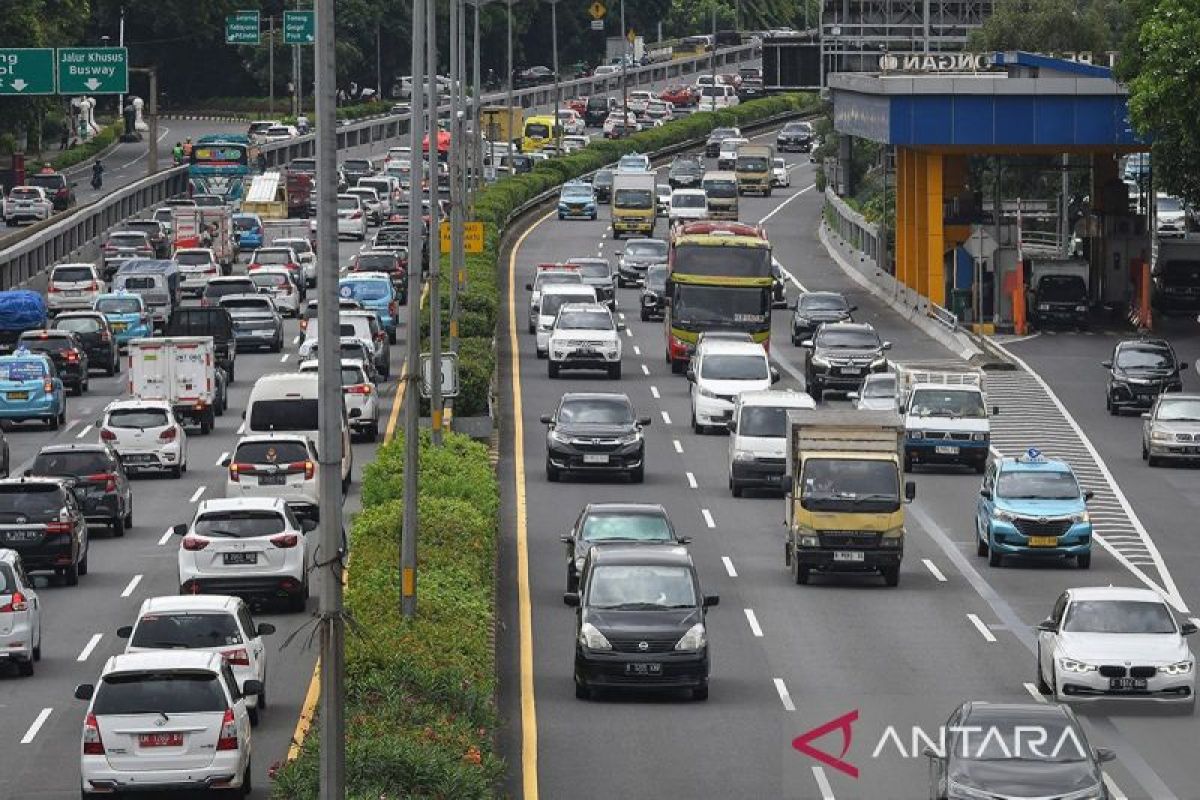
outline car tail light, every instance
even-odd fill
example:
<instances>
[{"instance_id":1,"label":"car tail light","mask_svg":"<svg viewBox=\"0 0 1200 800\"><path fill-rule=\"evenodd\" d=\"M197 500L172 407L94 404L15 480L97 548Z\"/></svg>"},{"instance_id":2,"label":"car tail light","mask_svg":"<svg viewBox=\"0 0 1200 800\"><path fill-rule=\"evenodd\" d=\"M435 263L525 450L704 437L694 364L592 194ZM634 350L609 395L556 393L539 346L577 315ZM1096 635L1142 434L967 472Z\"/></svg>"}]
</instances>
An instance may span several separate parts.
<instances>
[{"instance_id":1,"label":"car tail light","mask_svg":"<svg viewBox=\"0 0 1200 800\"><path fill-rule=\"evenodd\" d=\"M75 349L71 349L66 352L66 361L69 363L78 363L80 358L79 351Z\"/></svg>"},{"instance_id":2,"label":"car tail light","mask_svg":"<svg viewBox=\"0 0 1200 800\"><path fill-rule=\"evenodd\" d=\"M115 433L103 427L100 431L100 437L101 441L114 441L118 438Z\"/></svg>"},{"instance_id":3,"label":"car tail light","mask_svg":"<svg viewBox=\"0 0 1200 800\"><path fill-rule=\"evenodd\" d=\"M382 343L385 337L385 333L381 330L375 333L373 337L375 342Z\"/></svg>"},{"instance_id":4,"label":"car tail light","mask_svg":"<svg viewBox=\"0 0 1200 800\"><path fill-rule=\"evenodd\" d=\"M252 263L248 265L248 270L255 270L261 267L263 265L256 263Z\"/></svg>"},{"instance_id":5,"label":"car tail light","mask_svg":"<svg viewBox=\"0 0 1200 800\"><path fill-rule=\"evenodd\" d=\"M309 460L298 462L293 462L287 465L287 471L290 473L298 473L303 471L306 479L312 479L315 472L315 463Z\"/></svg>"},{"instance_id":6,"label":"car tail light","mask_svg":"<svg viewBox=\"0 0 1200 800\"><path fill-rule=\"evenodd\" d=\"M398 317L399 313L399 306L397 302L393 301L388 304L389 315L393 317Z\"/></svg>"},{"instance_id":7,"label":"car tail light","mask_svg":"<svg viewBox=\"0 0 1200 800\"><path fill-rule=\"evenodd\" d=\"M54 382L50 379L46 379L43 383L43 391L50 394L54 389Z\"/></svg>"},{"instance_id":8,"label":"car tail light","mask_svg":"<svg viewBox=\"0 0 1200 800\"><path fill-rule=\"evenodd\" d=\"M11 595L9 603L0 606L0 613L10 613L24 611L28 608L25 597L21 592L17 591Z\"/></svg>"},{"instance_id":9,"label":"car tail light","mask_svg":"<svg viewBox=\"0 0 1200 800\"><path fill-rule=\"evenodd\" d=\"M171 426L162 432L159 436L159 440L165 442L174 441L178 435L178 430L175 426Z\"/></svg>"},{"instance_id":10,"label":"car tail light","mask_svg":"<svg viewBox=\"0 0 1200 800\"><path fill-rule=\"evenodd\" d=\"M89 290L94 291L98 291L100 287L98 283L94 279L89 286Z\"/></svg>"},{"instance_id":11,"label":"car tail light","mask_svg":"<svg viewBox=\"0 0 1200 800\"><path fill-rule=\"evenodd\" d=\"M299 322L299 326L301 331L305 331L308 326L308 319L301 319Z\"/></svg>"},{"instance_id":12,"label":"car tail light","mask_svg":"<svg viewBox=\"0 0 1200 800\"><path fill-rule=\"evenodd\" d=\"M269 539L270 543L279 548L291 548L296 546L299 541L299 536L293 533L277 534Z\"/></svg>"},{"instance_id":13,"label":"car tail light","mask_svg":"<svg viewBox=\"0 0 1200 800\"><path fill-rule=\"evenodd\" d=\"M229 477L232 482L240 482L240 471L249 471L253 469L252 465L234 462L229 465Z\"/></svg>"},{"instance_id":14,"label":"car tail light","mask_svg":"<svg viewBox=\"0 0 1200 800\"><path fill-rule=\"evenodd\" d=\"M182 542L183 549L189 551L199 551L205 549L210 542L206 539L190 536L185 536Z\"/></svg>"},{"instance_id":15,"label":"car tail light","mask_svg":"<svg viewBox=\"0 0 1200 800\"><path fill-rule=\"evenodd\" d=\"M103 342L111 342L111 334L106 330L102 330L100 334L100 340Z\"/></svg>"},{"instance_id":16,"label":"car tail light","mask_svg":"<svg viewBox=\"0 0 1200 800\"><path fill-rule=\"evenodd\" d=\"M83 740L83 755L98 755L103 756L105 751L98 725L97 719L94 714L90 713L86 716L82 739Z\"/></svg>"},{"instance_id":17,"label":"car tail light","mask_svg":"<svg viewBox=\"0 0 1200 800\"><path fill-rule=\"evenodd\" d=\"M116 490L116 475L109 473L98 473L86 477L87 481L93 483L104 483L106 492L112 492Z\"/></svg>"},{"instance_id":18,"label":"car tail light","mask_svg":"<svg viewBox=\"0 0 1200 800\"><path fill-rule=\"evenodd\" d=\"M361 211L355 211L348 217L351 219L359 219L363 216Z\"/></svg>"},{"instance_id":19,"label":"car tail light","mask_svg":"<svg viewBox=\"0 0 1200 800\"><path fill-rule=\"evenodd\" d=\"M68 535L72 533L73 527L70 522L55 521L57 522L50 522L45 524L45 534L48 536L53 536Z\"/></svg>"},{"instance_id":20,"label":"car tail light","mask_svg":"<svg viewBox=\"0 0 1200 800\"><path fill-rule=\"evenodd\" d=\"M248 651L242 647L234 650L225 651L221 652L226 662L232 666L249 666L249 658Z\"/></svg>"},{"instance_id":21,"label":"car tail light","mask_svg":"<svg viewBox=\"0 0 1200 800\"><path fill-rule=\"evenodd\" d=\"M57 293L63 291L54 284L52 283L48 285L47 290L48 293Z\"/></svg>"},{"instance_id":22,"label":"car tail light","mask_svg":"<svg viewBox=\"0 0 1200 800\"><path fill-rule=\"evenodd\" d=\"M358 384L346 387L345 391L350 394L370 395L373 391L371 384Z\"/></svg>"},{"instance_id":23,"label":"car tail light","mask_svg":"<svg viewBox=\"0 0 1200 800\"><path fill-rule=\"evenodd\" d=\"M226 708L220 730L216 751L226 751L237 750L239 746L236 723L232 709Z\"/></svg>"},{"instance_id":24,"label":"car tail light","mask_svg":"<svg viewBox=\"0 0 1200 800\"><path fill-rule=\"evenodd\" d=\"M117 247L113 245L105 245L102 250L107 253L113 253L118 251Z\"/></svg>"}]
</instances>

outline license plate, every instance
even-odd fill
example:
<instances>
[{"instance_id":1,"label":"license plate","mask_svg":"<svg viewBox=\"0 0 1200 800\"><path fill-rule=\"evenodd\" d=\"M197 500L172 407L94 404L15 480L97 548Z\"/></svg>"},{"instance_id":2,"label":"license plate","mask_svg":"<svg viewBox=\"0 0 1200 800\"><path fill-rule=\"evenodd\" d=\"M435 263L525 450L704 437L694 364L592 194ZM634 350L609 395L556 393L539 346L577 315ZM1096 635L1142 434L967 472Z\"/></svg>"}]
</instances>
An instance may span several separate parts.
<instances>
[{"instance_id":1,"label":"license plate","mask_svg":"<svg viewBox=\"0 0 1200 800\"><path fill-rule=\"evenodd\" d=\"M1030 546L1039 547L1052 547L1057 545L1058 541L1057 537L1051 536L1031 536L1028 541Z\"/></svg>"},{"instance_id":2,"label":"license plate","mask_svg":"<svg viewBox=\"0 0 1200 800\"><path fill-rule=\"evenodd\" d=\"M625 665L625 671L627 675L660 675L662 670L662 665L659 663L630 663Z\"/></svg>"},{"instance_id":3,"label":"license plate","mask_svg":"<svg viewBox=\"0 0 1200 800\"><path fill-rule=\"evenodd\" d=\"M1121 678L1110 678L1110 690L1120 691L1143 690L1147 689L1147 679L1143 678L1138 678L1125 677Z\"/></svg>"},{"instance_id":4,"label":"license plate","mask_svg":"<svg viewBox=\"0 0 1200 800\"><path fill-rule=\"evenodd\" d=\"M8 392L7 395L8 399L13 400L27 400L29 397L29 392L23 391L18 392Z\"/></svg>"},{"instance_id":5,"label":"license plate","mask_svg":"<svg viewBox=\"0 0 1200 800\"><path fill-rule=\"evenodd\" d=\"M862 370L858 368L841 368L840 372L843 375L852 376L856 376L860 374Z\"/></svg>"},{"instance_id":6,"label":"license plate","mask_svg":"<svg viewBox=\"0 0 1200 800\"><path fill-rule=\"evenodd\" d=\"M259 485L269 486L286 485L286 475L280 474L259 475Z\"/></svg>"},{"instance_id":7,"label":"license plate","mask_svg":"<svg viewBox=\"0 0 1200 800\"><path fill-rule=\"evenodd\" d=\"M10 530L3 533L5 541L9 543L24 543L36 541L41 535L39 531L33 530Z\"/></svg>"},{"instance_id":8,"label":"license plate","mask_svg":"<svg viewBox=\"0 0 1200 800\"><path fill-rule=\"evenodd\" d=\"M833 560L840 562L861 562L865 560L865 553L861 551L835 551L833 555Z\"/></svg>"},{"instance_id":9,"label":"license plate","mask_svg":"<svg viewBox=\"0 0 1200 800\"><path fill-rule=\"evenodd\" d=\"M271 330L267 330L257 330L253 331L252 335L262 337L266 337L271 336L275 333Z\"/></svg>"},{"instance_id":10,"label":"license plate","mask_svg":"<svg viewBox=\"0 0 1200 800\"><path fill-rule=\"evenodd\" d=\"M148 734L139 734L138 739L139 746L144 748L165 747L181 747L183 744L183 733L150 733Z\"/></svg>"},{"instance_id":11,"label":"license plate","mask_svg":"<svg viewBox=\"0 0 1200 800\"><path fill-rule=\"evenodd\" d=\"M123 322L114 322L110 324L112 328L115 332L120 332L126 330L127 324Z\"/></svg>"},{"instance_id":12,"label":"license plate","mask_svg":"<svg viewBox=\"0 0 1200 800\"><path fill-rule=\"evenodd\" d=\"M956 446L935 446L935 453L939 455L957 455L960 449Z\"/></svg>"},{"instance_id":13,"label":"license plate","mask_svg":"<svg viewBox=\"0 0 1200 800\"><path fill-rule=\"evenodd\" d=\"M257 553L251 552L246 552L236 553L223 553L223 563L227 565L253 565L257 564Z\"/></svg>"},{"instance_id":14,"label":"license plate","mask_svg":"<svg viewBox=\"0 0 1200 800\"><path fill-rule=\"evenodd\" d=\"M606 454L585 454L583 457L583 463L588 464L607 464L609 460L609 456Z\"/></svg>"}]
</instances>

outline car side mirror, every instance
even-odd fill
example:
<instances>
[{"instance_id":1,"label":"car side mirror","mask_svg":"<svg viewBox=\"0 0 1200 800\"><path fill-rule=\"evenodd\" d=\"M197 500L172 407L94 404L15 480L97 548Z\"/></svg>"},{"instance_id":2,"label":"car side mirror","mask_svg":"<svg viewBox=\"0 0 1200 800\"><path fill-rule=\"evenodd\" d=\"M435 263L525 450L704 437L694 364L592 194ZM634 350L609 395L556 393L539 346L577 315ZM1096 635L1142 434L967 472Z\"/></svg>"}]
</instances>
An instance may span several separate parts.
<instances>
[{"instance_id":1,"label":"car side mirror","mask_svg":"<svg viewBox=\"0 0 1200 800\"><path fill-rule=\"evenodd\" d=\"M1102 763L1109 762L1115 760L1116 756L1115 752L1112 749L1104 747L1099 747L1094 750L1098 761Z\"/></svg>"},{"instance_id":2,"label":"car side mirror","mask_svg":"<svg viewBox=\"0 0 1200 800\"><path fill-rule=\"evenodd\" d=\"M90 684L78 684L74 690L74 697L79 700L89 700L93 697L94 691L94 685Z\"/></svg>"},{"instance_id":3,"label":"car side mirror","mask_svg":"<svg viewBox=\"0 0 1200 800\"><path fill-rule=\"evenodd\" d=\"M526 283L525 286L526 291L533 291L533 284L531 283Z\"/></svg>"},{"instance_id":4,"label":"car side mirror","mask_svg":"<svg viewBox=\"0 0 1200 800\"><path fill-rule=\"evenodd\" d=\"M255 631L257 636L264 636L274 634L276 631L276 627L270 623L259 623Z\"/></svg>"},{"instance_id":5,"label":"car side mirror","mask_svg":"<svg viewBox=\"0 0 1200 800\"><path fill-rule=\"evenodd\" d=\"M1058 629L1058 625L1052 618L1047 618L1041 622L1036 626L1036 630L1043 632L1057 633Z\"/></svg>"},{"instance_id":6,"label":"car side mirror","mask_svg":"<svg viewBox=\"0 0 1200 800\"><path fill-rule=\"evenodd\" d=\"M695 372L693 368L689 367L686 371L686 377L688 381L694 383L696 380L696 376Z\"/></svg>"},{"instance_id":7,"label":"car side mirror","mask_svg":"<svg viewBox=\"0 0 1200 800\"><path fill-rule=\"evenodd\" d=\"M1190 621L1186 621L1181 624L1180 631L1181 635L1187 636L1196 633L1198 629L1196 623Z\"/></svg>"},{"instance_id":8,"label":"car side mirror","mask_svg":"<svg viewBox=\"0 0 1200 800\"><path fill-rule=\"evenodd\" d=\"M856 400L860 399L860 392L848 392L846 396L848 400Z\"/></svg>"},{"instance_id":9,"label":"car side mirror","mask_svg":"<svg viewBox=\"0 0 1200 800\"><path fill-rule=\"evenodd\" d=\"M623 249L615 252L616 257L623 257L625 253L624 253Z\"/></svg>"},{"instance_id":10,"label":"car side mirror","mask_svg":"<svg viewBox=\"0 0 1200 800\"><path fill-rule=\"evenodd\" d=\"M1148 412L1143 412L1140 416L1143 420L1147 420L1151 419L1151 414Z\"/></svg>"},{"instance_id":11,"label":"car side mirror","mask_svg":"<svg viewBox=\"0 0 1200 800\"><path fill-rule=\"evenodd\" d=\"M781 377L779 370L774 367L770 367L770 372L771 384L778 383Z\"/></svg>"},{"instance_id":12,"label":"car side mirror","mask_svg":"<svg viewBox=\"0 0 1200 800\"><path fill-rule=\"evenodd\" d=\"M892 349L892 342L888 341L884 341L881 346L881 350L886 351Z\"/></svg>"},{"instance_id":13,"label":"car side mirror","mask_svg":"<svg viewBox=\"0 0 1200 800\"><path fill-rule=\"evenodd\" d=\"M540 415L540 422L548 425L553 423L553 419L552 415L546 414Z\"/></svg>"},{"instance_id":14,"label":"car side mirror","mask_svg":"<svg viewBox=\"0 0 1200 800\"><path fill-rule=\"evenodd\" d=\"M227 467L232 463L232 455L226 455L220 462L220 466Z\"/></svg>"},{"instance_id":15,"label":"car side mirror","mask_svg":"<svg viewBox=\"0 0 1200 800\"><path fill-rule=\"evenodd\" d=\"M814 344L813 340L810 339L801 341L801 347L804 349L810 349L810 350L814 348Z\"/></svg>"},{"instance_id":16,"label":"car side mirror","mask_svg":"<svg viewBox=\"0 0 1200 800\"><path fill-rule=\"evenodd\" d=\"M1093 490L1086 490L1084 493L1083 498L1085 502L1089 501L1093 499L1095 495Z\"/></svg>"},{"instance_id":17,"label":"car side mirror","mask_svg":"<svg viewBox=\"0 0 1200 800\"><path fill-rule=\"evenodd\" d=\"M703 599L703 608L709 608L719 606L720 600L719 595L705 595Z\"/></svg>"},{"instance_id":18,"label":"car side mirror","mask_svg":"<svg viewBox=\"0 0 1200 800\"><path fill-rule=\"evenodd\" d=\"M263 685L261 681L256 679L249 679L241 686L241 696L243 697L261 694L263 689Z\"/></svg>"},{"instance_id":19,"label":"car side mirror","mask_svg":"<svg viewBox=\"0 0 1200 800\"><path fill-rule=\"evenodd\" d=\"M172 534L178 536L183 536L187 534L189 526L186 524L178 524L172 527Z\"/></svg>"},{"instance_id":20,"label":"car side mirror","mask_svg":"<svg viewBox=\"0 0 1200 800\"><path fill-rule=\"evenodd\" d=\"M626 324L623 322L617 322L616 324L616 328L618 331L622 331L626 330Z\"/></svg>"},{"instance_id":21,"label":"car side mirror","mask_svg":"<svg viewBox=\"0 0 1200 800\"><path fill-rule=\"evenodd\" d=\"M637 418L637 424L643 427L652 425L652 418L649 416L642 416Z\"/></svg>"},{"instance_id":22,"label":"car side mirror","mask_svg":"<svg viewBox=\"0 0 1200 800\"><path fill-rule=\"evenodd\" d=\"M563 601L566 606L577 607L580 605L580 596L578 592L565 592L563 595Z\"/></svg>"},{"instance_id":23,"label":"car side mirror","mask_svg":"<svg viewBox=\"0 0 1200 800\"><path fill-rule=\"evenodd\" d=\"M1188 362L1180 362L1178 366L1178 367L1180 371L1184 371L1188 369Z\"/></svg>"},{"instance_id":24,"label":"car side mirror","mask_svg":"<svg viewBox=\"0 0 1200 800\"><path fill-rule=\"evenodd\" d=\"M858 310L858 307L855 305L850 305L847 310L852 313Z\"/></svg>"},{"instance_id":25,"label":"car side mirror","mask_svg":"<svg viewBox=\"0 0 1200 800\"><path fill-rule=\"evenodd\" d=\"M132 636L133 626L122 626L118 628L116 633L118 637L124 639L128 639Z\"/></svg>"},{"instance_id":26,"label":"car side mirror","mask_svg":"<svg viewBox=\"0 0 1200 800\"><path fill-rule=\"evenodd\" d=\"M982 487L979 491L980 496L985 499L991 500L993 496L991 490Z\"/></svg>"},{"instance_id":27,"label":"car side mirror","mask_svg":"<svg viewBox=\"0 0 1200 800\"><path fill-rule=\"evenodd\" d=\"M1107 369L1111 369L1114 363L1110 360L1105 360L1100 362L1102 367Z\"/></svg>"},{"instance_id":28,"label":"car side mirror","mask_svg":"<svg viewBox=\"0 0 1200 800\"><path fill-rule=\"evenodd\" d=\"M689 536L678 536L677 539L678 542L685 545L690 544L693 540L693 538Z\"/></svg>"},{"instance_id":29,"label":"car side mirror","mask_svg":"<svg viewBox=\"0 0 1200 800\"><path fill-rule=\"evenodd\" d=\"M904 494L906 502L911 502L915 499L917 491L916 485L914 481L908 481L905 483Z\"/></svg>"},{"instance_id":30,"label":"car side mirror","mask_svg":"<svg viewBox=\"0 0 1200 800\"><path fill-rule=\"evenodd\" d=\"M22 472L24 477L30 477L34 474L33 473L31 469L27 469Z\"/></svg>"},{"instance_id":31,"label":"car side mirror","mask_svg":"<svg viewBox=\"0 0 1200 800\"><path fill-rule=\"evenodd\" d=\"M737 428L736 419L731 419L726 423L728 430L732 433L736 433Z\"/></svg>"}]
</instances>

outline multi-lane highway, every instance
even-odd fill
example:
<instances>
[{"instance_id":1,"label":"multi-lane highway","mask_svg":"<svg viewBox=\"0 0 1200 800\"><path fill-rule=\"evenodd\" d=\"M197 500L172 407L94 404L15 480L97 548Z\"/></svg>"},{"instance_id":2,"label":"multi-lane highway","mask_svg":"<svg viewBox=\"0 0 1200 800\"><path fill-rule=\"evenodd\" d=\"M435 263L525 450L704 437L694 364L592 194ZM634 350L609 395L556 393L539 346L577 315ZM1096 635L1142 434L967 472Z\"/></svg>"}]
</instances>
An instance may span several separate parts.
<instances>
[{"instance_id":1,"label":"multi-lane highway","mask_svg":"<svg viewBox=\"0 0 1200 800\"><path fill-rule=\"evenodd\" d=\"M899 588L886 589L878 578L818 579L810 586L795 586L782 560L784 506L778 495L752 493L734 500L727 487L727 438L690 431L688 383L665 365L662 324L638 321L636 289L618 290L626 327L624 377L620 382L578 375L550 381L524 326L525 286L537 263L616 253L603 210L597 222L539 219L518 239L502 272L516 290L499 338L506 440L501 466L506 508L502 554L502 705L512 793L548 797L916 798L928 795L928 767L916 729L932 738L961 701L1043 702L1034 685L1034 625L1046 616L1066 586L1163 583L1161 564L1175 575L1183 601L1196 599L1186 521L1194 506L1192 473L1172 468L1148 475L1138 458L1137 420L1104 417L1100 360L1107 354L1108 338L1034 340L1012 345L1058 389L1112 470L1112 484L1098 460L1078 464L1082 481L1097 488L1097 513L1109 536L1086 572L1071 567L1014 563L997 570L976 557L972 535L979 479L974 473L917 470L918 495L907 516L908 540ZM574 611L563 605L565 555L559 540L587 501L662 502L680 532L695 538L690 546L705 592L722 596L708 618L713 668L708 702L646 694L577 701L572 690ZM790 273L789 297L804 289L843 291L859 309L854 318L876 325L896 360L956 358L845 276L816 240L822 203L807 156L790 157L792 187L767 198L742 198L741 220L765 223L777 258ZM549 484L544 474L545 429L539 420L570 389L628 393L638 413L650 416L645 484L583 480ZM1112 798L1197 797L1193 747L1200 730L1195 718L1142 708L1099 706L1081 711L1092 745L1114 748L1118 759L1105 767ZM1036 378L1020 371L996 382L1002 408L994 428L997 447L1011 454L1035 445L1054 455L1091 454ZM787 339L788 312L775 312L771 356L784 376L779 387L803 389L803 356ZM817 761L792 747L793 738L837 719L812 745L830 756ZM1126 496L1149 532L1144 539L1122 503ZM1161 560L1138 548L1149 538L1164 552Z\"/></svg>"}]
</instances>

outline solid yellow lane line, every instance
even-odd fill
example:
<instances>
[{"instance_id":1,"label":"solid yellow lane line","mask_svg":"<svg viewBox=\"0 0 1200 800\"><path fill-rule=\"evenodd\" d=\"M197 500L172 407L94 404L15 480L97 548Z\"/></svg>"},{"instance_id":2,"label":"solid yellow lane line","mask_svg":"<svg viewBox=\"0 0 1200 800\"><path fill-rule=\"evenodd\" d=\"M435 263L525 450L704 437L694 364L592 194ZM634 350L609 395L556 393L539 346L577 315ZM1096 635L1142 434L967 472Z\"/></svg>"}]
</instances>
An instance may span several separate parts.
<instances>
[{"instance_id":1,"label":"solid yellow lane line","mask_svg":"<svg viewBox=\"0 0 1200 800\"><path fill-rule=\"evenodd\" d=\"M509 295L508 300L509 334L511 357L514 446L518 604L520 644L519 650L522 734L522 779L524 800L538 800L537 750L538 742L533 667L532 622L530 595L527 533L525 464L523 438L523 417L520 368L520 352L517 329L515 268L518 252L527 237L544 221L556 213L552 211L539 218L521 234L511 250L508 268Z\"/></svg>"},{"instance_id":2,"label":"solid yellow lane line","mask_svg":"<svg viewBox=\"0 0 1200 800\"><path fill-rule=\"evenodd\" d=\"M400 374L397 391L390 412L383 440L385 444L391 441L394 436L407 385L406 380L409 366L406 361ZM429 291L429 283L424 283L419 303L423 309L428 297Z\"/></svg>"}]
</instances>

